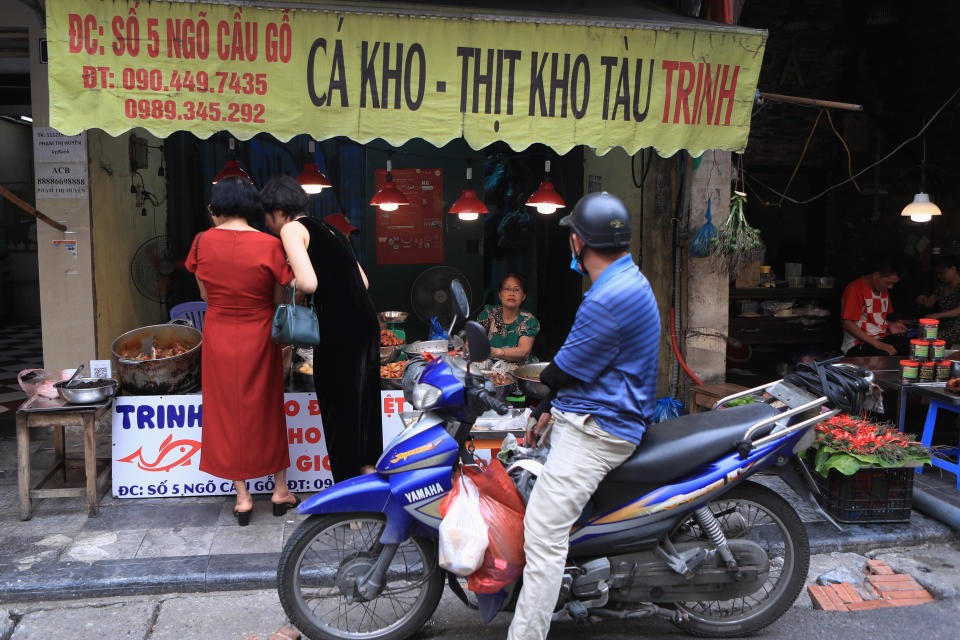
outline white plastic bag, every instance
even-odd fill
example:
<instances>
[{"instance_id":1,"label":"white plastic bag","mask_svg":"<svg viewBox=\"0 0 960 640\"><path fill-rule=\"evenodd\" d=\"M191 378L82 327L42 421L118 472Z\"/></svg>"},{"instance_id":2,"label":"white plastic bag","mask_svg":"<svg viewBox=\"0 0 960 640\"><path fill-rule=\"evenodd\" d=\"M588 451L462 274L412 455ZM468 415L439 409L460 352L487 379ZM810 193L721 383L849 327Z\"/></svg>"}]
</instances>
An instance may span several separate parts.
<instances>
[{"instance_id":1,"label":"white plastic bag","mask_svg":"<svg viewBox=\"0 0 960 640\"><path fill-rule=\"evenodd\" d=\"M480 512L478 492L473 480L461 474L458 480L458 494L453 498L452 503L443 518L439 528L439 566L460 576L468 576L481 566L489 542L488 535L488 528Z\"/></svg>"}]
</instances>

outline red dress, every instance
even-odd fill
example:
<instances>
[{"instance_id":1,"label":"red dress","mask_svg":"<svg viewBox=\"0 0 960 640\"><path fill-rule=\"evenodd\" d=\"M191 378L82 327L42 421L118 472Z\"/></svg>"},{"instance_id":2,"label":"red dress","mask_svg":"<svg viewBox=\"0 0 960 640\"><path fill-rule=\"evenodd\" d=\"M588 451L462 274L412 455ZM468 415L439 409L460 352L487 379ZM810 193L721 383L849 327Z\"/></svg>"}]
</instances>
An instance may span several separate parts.
<instances>
[{"instance_id":1,"label":"red dress","mask_svg":"<svg viewBox=\"0 0 960 640\"><path fill-rule=\"evenodd\" d=\"M285 285L294 277L285 259L280 240L268 234L256 231L239 231L213 228L195 237L186 264L187 269L195 274L206 288L208 305L203 324L202 369L203 414L200 470L224 479L243 480L264 476L289 467L289 456L283 407L283 376L281 347L269 340L274 309L273 292L276 283Z\"/></svg>"}]
</instances>

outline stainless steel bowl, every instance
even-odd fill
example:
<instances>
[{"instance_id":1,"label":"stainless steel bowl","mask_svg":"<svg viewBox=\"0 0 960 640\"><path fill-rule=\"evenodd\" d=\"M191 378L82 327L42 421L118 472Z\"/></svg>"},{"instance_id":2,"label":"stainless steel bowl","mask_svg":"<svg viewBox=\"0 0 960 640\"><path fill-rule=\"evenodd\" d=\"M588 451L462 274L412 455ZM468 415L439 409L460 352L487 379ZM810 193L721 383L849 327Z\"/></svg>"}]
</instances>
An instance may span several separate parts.
<instances>
[{"instance_id":1,"label":"stainless steel bowl","mask_svg":"<svg viewBox=\"0 0 960 640\"><path fill-rule=\"evenodd\" d=\"M420 341L406 345L404 350L408 355L417 356L424 352L428 352L437 355L446 355L448 352L448 348L458 349L463 347L463 340L456 335L450 341L444 340L436 340Z\"/></svg>"},{"instance_id":2,"label":"stainless steel bowl","mask_svg":"<svg viewBox=\"0 0 960 640\"><path fill-rule=\"evenodd\" d=\"M388 346L380 346L380 363L385 364L394 361L405 345L401 344L400 345Z\"/></svg>"},{"instance_id":3,"label":"stainless steel bowl","mask_svg":"<svg viewBox=\"0 0 960 640\"><path fill-rule=\"evenodd\" d=\"M540 381L540 373L551 363L547 362L541 362L524 365L516 368L509 372L517 381L521 391L528 395L539 398L547 397L550 393L550 389Z\"/></svg>"},{"instance_id":4,"label":"stainless steel bowl","mask_svg":"<svg viewBox=\"0 0 960 640\"><path fill-rule=\"evenodd\" d=\"M379 319L384 323L402 323L406 321L409 313L400 311L384 311L379 313Z\"/></svg>"},{"instance_id":5,"label":"stainless steel bowl","mask_svg":"<svg viewBox=\"0 0 960 640\"><path fill-rule=\"evenodd\" d=\"M77 378L72 382L76 384L87 383L103 383L99 386L87 388L66 388L67 381L58 382L53 385L57 390L60 397L67 402L74 404L93 404L102 402L114 395L118 387L118 382L111 378Z\"/></svg>"}]
</instances>

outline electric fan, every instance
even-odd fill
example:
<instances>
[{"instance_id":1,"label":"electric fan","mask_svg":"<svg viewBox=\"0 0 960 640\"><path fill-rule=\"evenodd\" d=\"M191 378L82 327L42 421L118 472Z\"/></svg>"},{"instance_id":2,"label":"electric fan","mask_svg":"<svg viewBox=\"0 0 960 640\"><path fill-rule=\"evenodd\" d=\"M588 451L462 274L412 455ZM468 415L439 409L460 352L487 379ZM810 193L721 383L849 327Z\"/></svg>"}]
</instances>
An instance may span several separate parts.
<instances>
[{"instance_id":1,"label":"electric fan","mask_svg":"<svg viewBox=\"0 0 960 640\"><path fill-rule=\"evenodd\" d=\"M175 270L184 268L184 260L174 259L172 244L168 236L160 235L149 239L139 246L132 257L130 267L131 277L136 288L144 297L154 302L165 303L171 282L171 277Z\"/></svg>"},{"instance_id":2,"label":"electric fan","mask_svg":"<svg viewBox=\"0 0 960 640\"><path fill-rule=\"evenodd\" d=\"M469 302L472 298L471 291L467 278L457 269L446 266L433 266L420 273L415 280L411 288L411 308L422 321L429 324L431 317L438 316L442 324L447 323L452 319L455 312L450 287L451 282L456 279L463 285Z\"/></svg>"}]
</instances>

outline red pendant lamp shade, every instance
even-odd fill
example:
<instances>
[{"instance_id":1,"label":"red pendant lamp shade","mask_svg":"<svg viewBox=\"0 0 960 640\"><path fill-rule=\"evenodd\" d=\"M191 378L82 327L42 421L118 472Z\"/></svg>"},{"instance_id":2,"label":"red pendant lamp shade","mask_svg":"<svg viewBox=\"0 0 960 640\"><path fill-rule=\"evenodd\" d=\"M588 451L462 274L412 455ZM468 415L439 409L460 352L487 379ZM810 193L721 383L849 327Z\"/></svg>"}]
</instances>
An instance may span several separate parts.
<instances>
[{"instance_id":1,"label":"red pendant lamp shade","mask_svg":"<svg viewBox=\"0 0 960 640\"><path fill-rule=\"evenodd\" d=\"M308 162L304 167L303 172L298 176L297 180L306 193L311 195L319 193L325 188L332 187L332 183L324 174L320 172L317 164L313 162Z\"/></svg>"},{"instance_id":2,"label":"red pendant lamp shade","mask_svg":"<svg viewBox=\"0 0 960 640\"><path fill-rule=\"evenodd\" d=\"M479 215L489 213L488 209L482 201L477 196L475 191L472 187L472 168L468 167L466 173L466 185L461 195L453 204L449 210L449 214L457 214L461 220L468 221L478 219Z\"/></svg>"},{"instance_id":3,"label":"red pendant lamp shade","mask_svg":"<svg viewBox=\"0 0 960 640\"><path fill-rule=\"evenodd\" d=\"M313 160L315 149L315 143L311 138L308 143L308 151L310 160L304 166L302 173L298 176L297 180L305 192L309 195L320 193L323 189L332 187L333 186L329 179L320 171L318 166Z\"/></svg>"},{"instance_id":4,"label":"red pendant lamp shade","mask_svg":"<svg viewBox=\"0 0 960 640\"><path fill-rule=\"evenodd\" d=\"M235 141L231 136L229 139L229 146L228 159L223 169L212 179L212 184L215 184L221 180L230 177L237 177L247 181L253 184L253 180L250 177L241 167L239 163L235 158Z\"/></svg>"},{"instance_id":5,"label":"red pendant lamp shade","mask_svg":"<svg viewBox=\"0 0 960 640\"><path fill-rule=\"evenodd\" d=\"M388 212L397 210L398 206L408 205L409 202L405 195L397 189L392 179L392 163L388 158L386 179L383 185L371 199L369 203L372 206L377 206L383 211Z\"/></svg>"},{"instance_id":6,"label":"red pendant lamp shade","mask_svg":"<svg viewBox=\"0 0 960 640\"><path fill-rule=\"evenodd\" d=\"M224 169L219 172L215 177L212 182L214 184L228 177L237 177L247 181L253 183L252 179L249 176L240 166L238 160L228 160L225 165Z\"/></svg>"},{"instance_id":7,"label":"red pendant lamp shade","mask_svg":"<svg viewBox=\"0 0 960 640\"><path fill-rule=\"evenodd\" d=\"M550 179L550 160L545 161L545 177L536 192L530 196L526 203L527 206L535 207L538 213L545 214L552 214L558 209L567 207L565 202L555 189Z\"/></svg>"}]
</instances>

